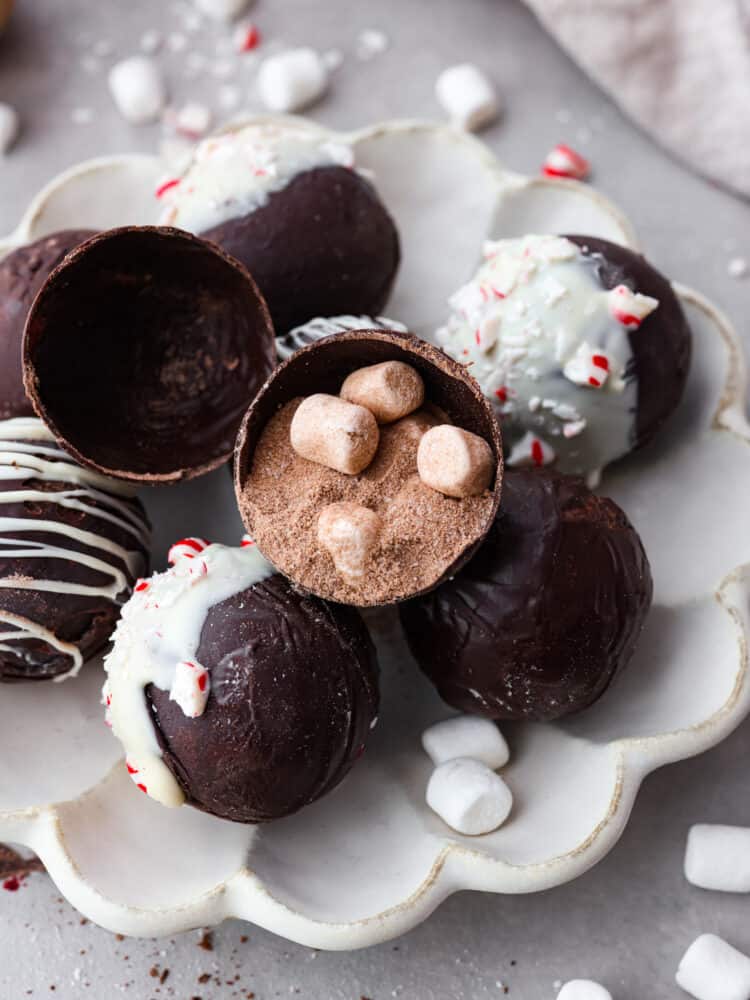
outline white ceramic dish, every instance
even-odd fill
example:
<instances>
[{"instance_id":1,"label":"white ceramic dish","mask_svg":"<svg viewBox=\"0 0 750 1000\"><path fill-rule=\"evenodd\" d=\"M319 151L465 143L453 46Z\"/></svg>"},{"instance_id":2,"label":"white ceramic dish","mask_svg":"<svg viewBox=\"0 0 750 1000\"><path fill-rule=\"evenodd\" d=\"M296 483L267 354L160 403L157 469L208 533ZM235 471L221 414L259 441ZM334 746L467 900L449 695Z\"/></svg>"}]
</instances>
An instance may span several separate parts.
<instances>
[{"instance_id":1,"label":"white ceramic dish","mask_svg":"<svg viewBox=\"0 0 750 1000\"><path fill-rule=\"evenodd\" d=\"M744 418L745 372L739 342L725 319L700 296L679 288L695 334L693 374L679 415L654 445L606 476L601 488L624 506L643 535L655 576L655 604L633 666L592 710L563 724L506 727L513 754L506 775L516 797L513 816L499 832L475 839L454 835L423 805L429 763L418 745L422 726L450 714L411 663L392 611L367 615L380 650L384 706L370 751L342 787L301 814L258 830L228 823L186 809L167 811L139 793L127 777L99 706L102 669L92 662L76 682L0 688L0 837L37 851L61 891L85 916L114 931L135 935L161 935L238 916L313 947L350 950L396 936L423 920L447 895L462 888L517 894L545 889L574 878L605 856L621 835L643 777L664 764L699 753L723 739L750 710L747 658L750 543L746 509L750 486L750 432ZM445 298L473 270L484 236L542 231L587 233L633 244L626 220L592 189L574 183L524 179L501 168L480 142L442 127L391 122L353 134L359 162L375 171L380 192L396 217L403 238L404 266L388 312L427 337L443 317ZM161 169L148 156L92 160L56 178L35 200L6 248L59 228L153 222L158 210L152 195ZM159 566L170 542L187 533L236 542L241 532L226 469L202 480L146 494L155 529L155 561Z\"/></svg>"}]
</instances>

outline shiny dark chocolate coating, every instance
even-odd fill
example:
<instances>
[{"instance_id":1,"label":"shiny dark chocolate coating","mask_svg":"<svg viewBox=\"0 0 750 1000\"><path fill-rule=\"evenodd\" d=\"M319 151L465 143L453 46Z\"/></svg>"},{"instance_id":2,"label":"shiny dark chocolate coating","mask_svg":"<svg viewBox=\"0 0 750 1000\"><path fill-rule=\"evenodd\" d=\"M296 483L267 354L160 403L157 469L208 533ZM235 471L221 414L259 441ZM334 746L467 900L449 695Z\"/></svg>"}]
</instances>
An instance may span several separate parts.
<instances>
[{"instance_id":1,"label":"shiny dark chocolate coating","mask_svg":"<svg viewBox=\"0 0 750 1000\"><path fill-rule=\"evenodd\" d=\"M34 415L33 408L26 395L23 384L22 355L23 330L31 304L47 277L61 262L66 254L94 234L92 230L65 230L47 236L11 252L0 261L0 420Z\"/></svg>"},{"instance_id":2,"label":"shiny dark chocolate coating","mask_svg":"<svg viewBox=\"0 0 750 1000\"><path fill-rule=\"evenodd\" d=\"M459 710L500 720L554 720L585 709L602 695L620 669L631 659L653 597L649 564L638 534L615 502L592 494L580 479L534 470L506 470L500 510L489 536L473 560L441 588L400 606L400 615L412 653L445 701Z\"/></svg>"},{"instance_id":3,"label":"shiny dark chocolate coating","mask_svg":"<svg viewBox=\"0 0 750 1000\"><path fill-rule=\"evenodd\" d=\"M246 268L212 244L182 231L163 227L128 227L99 234L72 252L48 279L30 311L24 338L25 386L37 412L79 462L106 474L141 482L171 482L208 472L230 457L238 428L246 408L275 365L275 343L267 307Z\"/></svg>"},{"instance_id":4,"label":"shiny dark chocolate coating","mask_svg":"<svg viewBox=\"0 0 750 1000\"><path fill-rule=\"evenodd\" d=\"M268 303L277 336L318 316L379 314L388 299L400 260L399 238L394 224L371 184L354 171L336 165L302 171L281 190L271 193L266 203L244 216L226 222L201 234L217 243L248 267Z\"/></svg>"},{"instance_id":5,"label":"shiny dark chocolate coating","mask_svg":"<svg viewBox=\"0 0 750 1000\"><path fill-rule=\"evenodd\" d=\"M637 411L635 417L635 439L633 446L637 448L648 442L676 408L683 394L689 370L692 350L691 332L679 300L668 280L647 262L643 256L628 248L597 238L576 235L566 237L579 246L587 256L598 256L597 274L602 284L608 290L622 283L632 290L659 299L659 307L644 319L639 327L628 331L637 383Z\"/></svg>"},{"instance_id":6,"label":"shiny dark chocolate coating","mask_svg":"<svg viewBox=\"0 0 750 1000\"><path fill-rule=\"evenodd\" d=\"M85 661L102 649L108 641L119 617L120 604L100 595L86 596L29 589L0 588L0 610L34 621L65 641L77 645ZM90 499L91 512L73 509L50 502L3 502L3 493L31 489L53 493L76 488L69 482L38 481L28 477L0 480L0 516L28 520L31 528L37 520L53 521L95 534L143 556L138 576L146 576L150 557L146 550L131 533L94 513L98 508L111 515L112 511L104 502ZM17 653L0 649L0 681L47 680L69 671L74 666L70 657L41 639L31 638L4 641L1 634L13 628L0 620L0 642L13 646ZM0 544L0 578L20 577L61 581L89 586L98 586L107 581L101 572L64 558L28 558L3 556L4 547ZM57 534L13 529L0 532L0 539L8 536L61 547L94 556L122 570L131 585L136 582L126 565L113 554L90 548L75 539ZM147 525L147 518L139 500L119 498ZM49 441L43 441L44 448L55 448ZM0 450L13 446L0 441ZM124 601L129 595L129 591L117 596ZM60 460L68 459L60 450Z\"/></svg>"},{"instance_id":7,"label":"shiny dark chocolate coating","mask_svg":"<svg viewBox=\"0 0 750 1000\"><path fill-rule=\"evenodd\" d=\"M278 573L212 607L202 630L197 660L210 671L211 691L203 716L189 720L168 693L150 685L146 692L164 759L192 805L221 817L241 822L259 823L288 815L326 794L340 782L363 751L378 708L377 664L374 647L362 619L355 610L301 595Z\"/></svg>"}]
</instances>

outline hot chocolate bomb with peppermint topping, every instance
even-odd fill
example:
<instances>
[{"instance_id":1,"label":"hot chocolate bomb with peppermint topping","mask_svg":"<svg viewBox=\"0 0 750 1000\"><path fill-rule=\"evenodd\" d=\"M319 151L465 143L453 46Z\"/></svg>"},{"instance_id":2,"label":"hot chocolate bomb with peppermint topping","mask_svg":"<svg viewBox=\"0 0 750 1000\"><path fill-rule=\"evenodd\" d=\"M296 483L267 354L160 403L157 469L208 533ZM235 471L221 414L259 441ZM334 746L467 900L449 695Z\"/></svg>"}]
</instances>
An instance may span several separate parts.
<instances>
[{"instance_id":1,"label":"hot chocolate bomb with peppermint topping","mask_svg":"<svg viewBox=\"0 0 750 1000\"><path fill-rule=\"evenodd\" d=\"M561 471L584 475L594 484L605 466L650 440L678 405L687 379L691 352L691 334L679 302L669 282L634 251L603 240L579 236L533 236L489 242L485 247L485 261L474 278L451 298L452 316L436 337L444 350L468 364L501 416L509 466L554 464Z\"/></svg>"},{"instance_id":2,"label":"hot chocolate bomb with peppermint topping","mask_svg":"<svg viewBox=\"0 0 750 1000\"><path fill-rule=\"evenodd\" d=\"M258 823L289 815L337 786L363 752L378 709L377 661L367 629L355 610L301 594L263 558L249 539L237 549L187 538L170 550L171 569L142 582L126 605L105 664L108 676L104 694L108 721L125 748L128 771L138 788L166 806L189 805L234 821Z\"/></svg>"},{"instance_id":3,"label":"hot chocolate bomb with peppermint topping","mask_svg":"<svg viewBox=\"0 0 750 1000\"><path fill-rule=\"evenodd\" d=\"M200 235L217 243L248 267L268 303L277 336L316 317L346 314L376 314L386 305L401 257L396 227L369 179L357 170L352 148L340 141L333 141L315 127L265 121L230 129L202 141L184 175L166 182L157 191L164 205L162 221Z\"/></svg>"}]
</instances>

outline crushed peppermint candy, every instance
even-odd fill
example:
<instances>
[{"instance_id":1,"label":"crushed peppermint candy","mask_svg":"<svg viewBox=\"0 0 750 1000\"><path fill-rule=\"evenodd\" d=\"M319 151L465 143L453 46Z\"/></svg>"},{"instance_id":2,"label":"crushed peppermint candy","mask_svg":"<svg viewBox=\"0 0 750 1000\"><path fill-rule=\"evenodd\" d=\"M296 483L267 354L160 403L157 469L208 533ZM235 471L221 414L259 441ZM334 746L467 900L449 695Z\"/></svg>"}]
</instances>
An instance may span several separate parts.
<instances>
[{"instance_id":1,"label":"crushed peppermint candy","mask_svg":"<svg viewBox=\"0 0 750 1000\"><path fill-rule=\"evenodd\" d=\"M588 342L582 342L574 354L566 363L563 368L563 373L566 378L578 385L601 389L614 371L614 367L609 357L602 349L593 347ZM624 383L620 381L620 387L624 389Z\"/></svg>"},{"instance_id":2,"label":"crushed peppermint candy","mask_svg":"<svg viewBox=\"0 0 750 1000\"><path fill-rule=\"evenodd\" d=\"M565 144L558 144L548 153L542 166L542 173L546 176L556 178L565 178L579 180L585 180L590 175L590 165L588 161L569 146Z\"/></svg>"},{"instance_id":3,"label":"crushed peppermint candy","mask_svg":"<svg viewBox=\"0 0 750 1000\"><path fill-rule=\"evenodd\" d=\"M554 463L556 456L554 449L541 438L528 431L523 437L512 446L506 462L510 467L545 466Z\"/></svg>"},{"instance_id":4,"label":"crushed peppermint candy","mask_svg":"<svg viewBox=\"0 0 750 1000\"><path fill-rule=\"evenodd\" d=\"M252 22L246 22L238 24L233 33L233 42L236 51L242 54L250 52L256 49L259 45L261 41L261 35L257 26Z\"/></svg>"},{"instance_id":5,"label":"crushed peppermint candy","mask_svg":"<svg viewBox=\"0 0 750 1000\"><path fill-rule=\"evenodd\" d=\"M629 328L637 328L645 318L653 312L660 304L656 298L633 292L627 285L621 284L610 290L609 295L609 301L610 311L617 321Z\"/></svg>"},{"instance_id":6,"label":"crushed peppermint candy","mask_svg":"<svg viewBox=\"0 0 750 1000\"><path fill-rule=\"evenodd\" d=\"M356 40L355 51L357 58L363 61L367 61L384 52L388 49L390 43L387 35L381 30L373 28L366 28L359 33Z\"/></svg>"},{"instance_id":7,"label":"crushed peppermint candy","mask_svg":"<svg viewBox=\"0 0 750 1000\"><path fill-rule=\"evenodd\" d=\"M198 718L204 713L210 691L210 676L205 667L193 661L179 661L175 668L174 678L170 691L170 699L176 702L187 718Z\"/></svg>"},{"instance_id":8,"label":"crushed peppermint candy","mask_svg":"<svg viewBox=\"0 0 750 1000\"><path fill-rule=\"evenodd\" d=\"M750 271L750 266L745 258L741 257L734 257L728 262L727 269L729 276L737 279L746 277Z\"/></svg>"},{"instance_id":9,"label":"crushed peppermint candy","mask_svg":"<svg viewBox=\"0 0 750 1000\"><path fill-rule=\"evenodd\" d=\"M169 549L167 559L169 564L173 566L184 559L192 560L206 549L210 543L204 539L197 537L189 537L180 540L172 545Z\"/></svg>"}]
</instances>

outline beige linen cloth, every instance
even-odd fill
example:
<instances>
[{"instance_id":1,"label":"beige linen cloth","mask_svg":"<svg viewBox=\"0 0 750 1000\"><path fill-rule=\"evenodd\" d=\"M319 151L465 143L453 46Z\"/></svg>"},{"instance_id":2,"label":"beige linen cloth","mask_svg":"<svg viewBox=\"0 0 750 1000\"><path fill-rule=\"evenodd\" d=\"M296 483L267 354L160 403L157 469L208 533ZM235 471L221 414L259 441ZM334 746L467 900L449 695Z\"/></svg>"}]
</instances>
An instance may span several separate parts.
<instances>
[{"instance_id":1,"label":"beige linen cloth","mask_svg":"<svg viewBox=\"0 0 750 1000\"><path fill-rule=\"evenodd\" d=\"M640 125L695 170L744 195L750 197L750 0L526 0L543 24L576 62Z\"/></svg>"}]
</instances>

